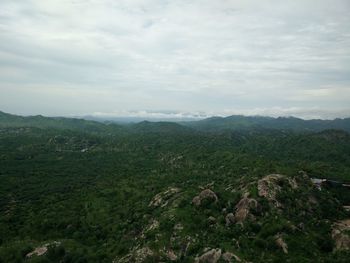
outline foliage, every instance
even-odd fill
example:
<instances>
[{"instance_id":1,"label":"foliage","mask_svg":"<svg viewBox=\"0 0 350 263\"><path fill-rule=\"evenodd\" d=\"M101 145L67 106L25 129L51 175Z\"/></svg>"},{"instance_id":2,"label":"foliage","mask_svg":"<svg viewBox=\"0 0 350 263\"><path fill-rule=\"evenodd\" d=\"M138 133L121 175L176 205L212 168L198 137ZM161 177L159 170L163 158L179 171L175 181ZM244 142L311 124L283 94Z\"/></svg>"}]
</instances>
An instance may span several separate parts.
<instances>
[{"instance_id":1,"label":"foliage","mask_svg":"<svg viewBox=\"0 0 350 263\"><path fill-rule=\"evenodd\" d=\"M309 176L343 180L350 180L350 136L344 131L324 131L317 133L306 133L278 130L254 129L235 131L204 132L176 124L143 123L129 126L107 125L100 123L38 117L27 118L5 116L0 129L0 262L111 262L117 258L121 258L141 247L148 247L155 253L154 258L164 258L164 248L173 250L177 253L179 262L191 262L208 247L231 251L248 261L257 262L274 261L279 262L288 260L294 262L310 261L316 257L325 262L340 262L350 256L345 252L332 253L334 246L330 236L331 222L348 216L340 206L350 201L346 190L324 189L320 192L299 176L297 171L304 170ZM256 187L257 180L270 173L282 173L297 179L299 187L295 190L288 188L286 182L281 182L282 191L276 197L283 205L282 211L260 196ZM226 226L225 213L233 212L246 190L259 204L261 211L252 211L255 220ZM216 204L207 199L197 208L190 202L204 188L211 188L218 196ZM170 196L159 206L149 206L150 202L156 194L166 191L170 186L180 189L178 193ZM60 245L51 245L43 256L25 257L33 249L59 240ZM289 254L285 254L276 245L275 238L282 233L289 247ZM311 205L310 198L318 201L318 205ZM155 219L159 224L151 227Z\"/></svg>"}]
</instances>

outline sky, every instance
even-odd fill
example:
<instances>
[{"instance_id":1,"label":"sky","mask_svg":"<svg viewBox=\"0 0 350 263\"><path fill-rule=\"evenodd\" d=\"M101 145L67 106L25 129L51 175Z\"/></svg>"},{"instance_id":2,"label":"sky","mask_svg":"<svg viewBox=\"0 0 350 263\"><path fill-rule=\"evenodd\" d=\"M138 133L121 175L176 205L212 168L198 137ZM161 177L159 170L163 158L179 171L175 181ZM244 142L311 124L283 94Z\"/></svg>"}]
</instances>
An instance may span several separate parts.
<instances>
[{"instance_id":1,"label":"sky","mask_svg":"<svg viewBox=\"0 0 350 263\"><path fill-rule=\"evenodd\" d=\"M21 115L72 116L84 115L107 116L203 117L216 115L225 116L234 114L280 116L295 116L307 119L320 118L350 117L350 0L342 0L154 0L0 0L0 110Z\"/></svg>"}]
</instances>

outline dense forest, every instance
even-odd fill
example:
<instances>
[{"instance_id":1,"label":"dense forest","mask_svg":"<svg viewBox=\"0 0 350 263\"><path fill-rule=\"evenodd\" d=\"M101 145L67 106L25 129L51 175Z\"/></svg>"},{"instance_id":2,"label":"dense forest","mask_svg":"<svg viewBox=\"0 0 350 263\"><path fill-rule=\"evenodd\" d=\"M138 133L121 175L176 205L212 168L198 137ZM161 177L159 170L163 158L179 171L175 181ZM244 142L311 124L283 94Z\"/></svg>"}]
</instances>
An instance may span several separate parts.
<instances>
[{"instance_id":1,"label":"dense forest","mask_svg":"<svg viewBox=\"0 0 350 263\"><path fill-rule=\"evenodd\" d=\"M350 203L350 190L346 186L350 180L350 119L306 121L294 118L271 118L234 116L226 118L212 118L196 122L179 123L161 122L143 122L132 124L105 123L78 119L16 116L0 112L0 262L216 262L348 262L350 257L350 214L346 208ZM314 185L313 178L326 179L335 184Z\"/></svg>"}]
</instances>

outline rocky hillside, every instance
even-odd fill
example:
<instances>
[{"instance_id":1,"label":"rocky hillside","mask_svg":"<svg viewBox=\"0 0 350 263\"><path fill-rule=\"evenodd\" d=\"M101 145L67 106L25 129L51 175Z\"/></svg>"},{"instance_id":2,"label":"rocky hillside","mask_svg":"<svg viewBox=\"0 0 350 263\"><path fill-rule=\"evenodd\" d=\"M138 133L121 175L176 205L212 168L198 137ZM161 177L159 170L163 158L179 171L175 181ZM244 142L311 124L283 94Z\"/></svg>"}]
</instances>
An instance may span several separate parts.
<instances>
[{"instance_id":1,"label":"rocky hillside","mask_svg":"<svg viewBox=\"0 0 350 263\"><path fill-rule=\"evenodd\" d=\"M91 130L82 126L72 127L71 120L58 127L56 119L49 121L50 125L21 123L0 125L0 263L25 262L99 262L103 263L120 262L321 262L347 262L349 257L349 220L350 190L345 186L350 178L350 136L346 131L330 130L314 133L299 133L282 130L269 130L259 129L219 132L202 132L170 123L142 123L119 128L99 123Z\"/></svg>"},{"instance_id":2,"label":"rocky hillside","mask_svg":"<svg viewBox=\"0 0 350 263\"><path fill-rule=\"evenodd\" d=\"M148 212L144 214L145 224L140 232L135 237L134 243L126 255L115 258L113 262L119 263L128 262L166 262L170 261L179 262L249 262L284 261L289 258L305 261L310 255L321 258L331 258L337 251L350 250L349 221L339 221L334 215L345 219L347 215L337 199L333 198L326 190L317 190L305 172L301 172L294 176L287 176L279 174L273 174L267 175L258 180L247 182L240 180L224 185L215 181L206 185L199 185L194 189L186 187L169 187L157 194L150 200Z\"/></svg>"}]
</instances>

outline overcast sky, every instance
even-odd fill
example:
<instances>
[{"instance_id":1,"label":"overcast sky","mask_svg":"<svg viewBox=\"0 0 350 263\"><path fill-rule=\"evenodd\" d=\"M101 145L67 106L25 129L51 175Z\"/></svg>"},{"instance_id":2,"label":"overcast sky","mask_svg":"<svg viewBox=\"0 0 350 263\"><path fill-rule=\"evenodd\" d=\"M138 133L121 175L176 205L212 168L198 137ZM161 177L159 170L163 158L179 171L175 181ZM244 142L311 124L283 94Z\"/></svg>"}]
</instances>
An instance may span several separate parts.
<instances>
[{"instance_id":1,"label":"overcast sky","mask_svg":"<svg viewBox=\"0 0 350 263\"><path fill-rule=\"evenodd\" d=\"M151 115L158 116L225 115L236 114L282 116L291 115L307 118L350 117L350 0L293 0L289 1L271 0L142 0L0 0L0 110L16 114L71 115L146 116Z\"/></svg>"}]
</instances>

